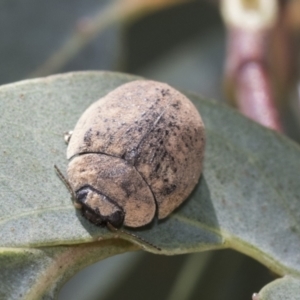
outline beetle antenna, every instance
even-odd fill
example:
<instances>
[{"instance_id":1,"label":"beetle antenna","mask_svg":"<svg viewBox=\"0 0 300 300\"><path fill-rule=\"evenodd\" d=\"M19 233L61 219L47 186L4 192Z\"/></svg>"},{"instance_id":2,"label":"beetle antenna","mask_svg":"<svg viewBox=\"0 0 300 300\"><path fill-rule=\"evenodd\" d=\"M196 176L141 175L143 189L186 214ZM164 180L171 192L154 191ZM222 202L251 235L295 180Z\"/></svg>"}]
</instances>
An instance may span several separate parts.
<instances>
[{"instance_id":1,"label":"beetle antenna","mask_svg":"<svg viewBox=\"0 0 300 300\"><path fill-rule=\"evenodd\" d=\"M132 233L128 232L118 228L115 228L112 224L111 225L108 221L106 225L109 230L113 232L118 232L118 231L127 235L133 237L138 240L160 251L162 251L160 250L162 249L157 246L136 235Z\"/></svg>"},{"instance_id":2,"label":"beetle antenna","mask_svg":"<svg viewBox=\"0 0 300 300\"><path fill-rule=\"evenodd\" d=\"M55 165L54 166L55 170L57 174L57 175L60 179L65 185L71 195L73 203L77 204L77 199L74 191L71 186L69 182L66 178L62 173L59 168Z\"/></svg>"}]
</instances>

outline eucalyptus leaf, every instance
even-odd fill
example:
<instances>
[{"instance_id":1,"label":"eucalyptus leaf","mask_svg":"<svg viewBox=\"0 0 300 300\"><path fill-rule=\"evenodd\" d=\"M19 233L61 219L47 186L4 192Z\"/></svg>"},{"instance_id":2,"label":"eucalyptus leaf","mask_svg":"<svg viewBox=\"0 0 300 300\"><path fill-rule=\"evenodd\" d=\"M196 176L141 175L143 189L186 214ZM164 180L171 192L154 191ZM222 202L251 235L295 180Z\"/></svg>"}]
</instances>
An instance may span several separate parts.
<instances>
[{"instance_id":1,"label":"eucalyptus leaf","mask_svg":"<svg viewBox=\"0 0 300 300\"><path fill-rule=\"evenodd\" d=\"M161 248L161 252L121 233L111 233L105 228L97 227L85 220L72 204L68 192L55 173L52 165L57 164L63 171L67 165L63 133L72 129L80 116L89 105L123 83L139 78L119 73L103 72L78 72L19 82L0 87L0 199L1 203L0 222L2 257L11 255L12 268L8 267L5 259L1 259L0 266L7 271L0 282L0 291L4 290L7 299L15 299L12 292L20 283L12 279L19 270L18 261L23 275L30 274L32 280L38 282L39 275L32 275L30 259L47 265L49 255L42 256L40 251L54 251L55 255L77 246L70 245L89 243L102 239L97 248L97 255L86 253L85 264L75 257L70 272L66 269L62 276L56 269L48 283L54 290L76 270L91 262L108 256L105 241L111 241L109 253L113 254L138 248L128 243L119 249L119 239L109 240L118 236L143 247L148 251L169 255L230 247L249 255L258 260L280 275L290 274L300 277L300 238L299 233L300 201L300 148L287 138L254 123L230 108L190 93L186 93L200 111L206 127L207 141L204 172L198 185L187 201L168 218L138 229L125 228ZM46 296L51 298L51 292L44 292ZM23 280L25 287L29 283ZM47 273L48 267L42 270Z\"/></svg>"},{"instance_id":2,"label":"eucalyptus leaf","mask_svg":"<svg viewBox=\"0 0 300 300\"><path fill-rule=\"evenodd\" d=\"M36 248L18 249L4 248L0 249L0 265L1 269L0 276L0 299L10 300L21 299L28 300L55 299L62 284L82 268L97 261L126 251L135 250L132 244L125 241L117 241L108 240L96 243L92 243L74 246L65 246Z\"/></svg>"},{"instance_id":3,"label":"eucalyptus leaf","mask_svg":"<svg viewBox=\"0 0 300 300\"><path fill-rule=\"evenodd\" d=\"M278 279L267 285L262 289L258 295L258 300L276 300L280 299L289 300L296 300L300 299L300 280L296 278L294 278L290 276L286 276L286 277L279 279Z\"/></svg>"}]
</instances>

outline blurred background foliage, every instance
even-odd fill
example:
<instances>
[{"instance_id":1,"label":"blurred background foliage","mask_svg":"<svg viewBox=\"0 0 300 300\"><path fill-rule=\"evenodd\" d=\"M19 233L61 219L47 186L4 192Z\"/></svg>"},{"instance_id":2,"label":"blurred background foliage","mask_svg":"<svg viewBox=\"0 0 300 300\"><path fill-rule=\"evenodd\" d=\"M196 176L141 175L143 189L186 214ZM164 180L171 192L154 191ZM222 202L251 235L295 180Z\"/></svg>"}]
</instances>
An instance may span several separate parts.
<instances>
[{"instance_id":1,"label":"blurred background foliage","mask_svg":"<svg viewBox=\"0 0 300 300\"><path fill-rule=\"evenodd\" d=\"M226 43L225 30L219 11L218 3L212 1L148 0L125 0L119 1L97 0L41 0L1 0L0 5L0 58L1 62L0 75L0 83L4 84L28 78L64 72L83 70L110 70L131 73L166 82L179 88L199 93L205 97L224 101L225 97L222 88ZM205 299L216 300L251 299L252 293L257 292L267 283L276 278L266 268L253 260L231 250L169 257L153 255L141 252L115 256L85 269L69 281L62 289L59 299L87 300L98 299ZM284 110L284 121L292 137L299 139L299 124L295 116L299 115L299 109ZM296 89L290 92L291 98L296 98ZM289 107L295 107L292 100Z\"/></svg>"}]
</instances>

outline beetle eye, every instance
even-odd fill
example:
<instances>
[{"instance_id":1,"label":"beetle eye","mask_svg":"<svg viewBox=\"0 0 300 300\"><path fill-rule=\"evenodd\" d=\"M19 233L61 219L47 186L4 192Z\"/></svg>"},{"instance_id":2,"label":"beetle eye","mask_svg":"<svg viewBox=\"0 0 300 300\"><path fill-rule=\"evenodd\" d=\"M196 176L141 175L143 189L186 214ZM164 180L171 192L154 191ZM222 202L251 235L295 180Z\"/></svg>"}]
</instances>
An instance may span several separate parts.
<instances>
[{"instance_id":1,"label":"beetle eye","mask_svg":"<svg viewBox=\"0 0 300 300\"><path fill-rule=\"evenodd\" d=\"M123 224L124 220L124 212L120 210L118 210L114 212L108 217L108 222L112 225L117 228L118 227L119 227Z\"/></svg>"},{"instance_id":2,"label":"beetle eye","mask_svg":"<svg viewBox=\"0 0 300 300\"><path fill-rule=\"evenodd\" d=\"M89 192L89 190L87 189L82 189L77 192L76 193L76 197L77 201L81 203L85 203L85 201Z\"/></svg>"},{"instance_id":3,"label":"beetle eye","mask_svg":"<svg viewBox=\"0 0 300 300\"><path fill-rule=\"evenodd\" d=\"M91 189L91 187L86 186L76 191L76 201L81 205L82 213L89 221L97 225L105 225L109 223L116 228L121 226L124 221L125 212L120 207L113 203L105 196Z\"/></svg>"},{"instance_id":4,"label":"beetle eye","mask_svg":"<svg viewBox=\"0 0 300 300\"><path fill-rule=\"evenodd\" d=\"M82 215L86 217L87 219L88 220L96 225L100 225L101 226L105 225L105 220L103 220L102 216L95 211L90 208L87 206L82 208Z\"/></svg>"}]
</instances>

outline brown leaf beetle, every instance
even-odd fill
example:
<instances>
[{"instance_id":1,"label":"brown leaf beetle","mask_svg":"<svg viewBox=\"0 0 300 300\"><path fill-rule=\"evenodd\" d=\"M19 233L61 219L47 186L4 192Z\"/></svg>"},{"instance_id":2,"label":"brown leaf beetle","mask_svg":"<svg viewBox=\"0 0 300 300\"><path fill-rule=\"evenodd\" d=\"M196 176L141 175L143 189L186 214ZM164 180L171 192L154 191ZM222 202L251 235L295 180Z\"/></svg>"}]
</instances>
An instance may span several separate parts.
<instances>
[{"instance_id":1,"label":"brown leaf beetle","mask_svg":"<svg viewBox=\"0 0 300 300\"><path fill-rule=\"evenodd\" d=\"M66 138L69 142L67 150L67 156L69 163L67 173L68 180L63 179L69 187L74 199L75 206L81 209L84 216L91 222L97 225L106 225L110 228L118 228L124 225L130 227L140 227L150 223L156 214L159 220L165 218L173 212L188 196L198 182L202 169L205 141L204 125L198 111L188 98L167 84L148 80L137 80L120 86L90 106L79 119L71 136ZM63 177L58 169L59 176Z\"/></svg>"}]
</instances>

